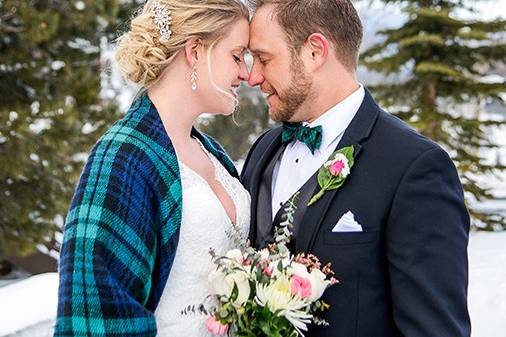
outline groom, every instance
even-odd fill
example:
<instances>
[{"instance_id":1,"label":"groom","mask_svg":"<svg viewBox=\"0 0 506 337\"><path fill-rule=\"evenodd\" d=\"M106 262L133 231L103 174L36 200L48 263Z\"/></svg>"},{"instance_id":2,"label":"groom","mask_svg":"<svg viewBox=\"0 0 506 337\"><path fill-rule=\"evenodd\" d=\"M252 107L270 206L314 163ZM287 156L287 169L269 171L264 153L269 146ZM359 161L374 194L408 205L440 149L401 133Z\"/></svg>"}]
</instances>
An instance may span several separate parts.
<instances>
[{"instance_id":1,"label":"groom","mask_svg":"<svg viewBox=\"0 0 506 337\"><path fill-rule=\"evenodd\" d=\"M271 118L285 125L271 130L259 138L250 151L243 170L242 179L252 196L252 218L250 238L255 246L262 247L273 240L272 229L280 220L284 204L296 191L300 192L292 242L294 251L315 253L323 263L330 261L340 283L328 289L322 298L332 306L325 316L331 325L327 327L311 326L307 336L336 337L462 337L470 335L470 324L467 307L467 252L469 219L456 169L445 151L378 107L367 90L357 82L355 73L362 34L362 24L350 0L259 0L251 1L255 10L250 29L250 48L255 58L249 82L267 94ZM309 200L319 189L316 173L335 151L350 146L354 148L354 164L341 187L328 191L314 204L307 206Z\"/></svg>"}]
</instances>

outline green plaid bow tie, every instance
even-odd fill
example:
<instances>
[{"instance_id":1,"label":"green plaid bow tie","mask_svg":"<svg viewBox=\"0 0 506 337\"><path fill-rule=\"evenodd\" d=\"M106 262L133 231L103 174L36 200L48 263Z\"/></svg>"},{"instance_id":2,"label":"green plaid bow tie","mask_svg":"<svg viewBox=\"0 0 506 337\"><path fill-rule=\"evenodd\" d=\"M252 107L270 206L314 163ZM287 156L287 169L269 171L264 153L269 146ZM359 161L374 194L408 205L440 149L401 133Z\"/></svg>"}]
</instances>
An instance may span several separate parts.
<instances>
[{"instance_id":1,"label":"green plaid bow tie","mask_svg":"<svg viewBox=\"0 0 506 337\"><path fill-rule=\"evenodd\" d=\"M322 126L313 127L313 128L306 126L302 125L302 123L283 123L282 134L282 143L288 143L295 139L307 145L310 150L313 154L315 150L320 148L322 140Z\"/></svg>"}]
</instances>

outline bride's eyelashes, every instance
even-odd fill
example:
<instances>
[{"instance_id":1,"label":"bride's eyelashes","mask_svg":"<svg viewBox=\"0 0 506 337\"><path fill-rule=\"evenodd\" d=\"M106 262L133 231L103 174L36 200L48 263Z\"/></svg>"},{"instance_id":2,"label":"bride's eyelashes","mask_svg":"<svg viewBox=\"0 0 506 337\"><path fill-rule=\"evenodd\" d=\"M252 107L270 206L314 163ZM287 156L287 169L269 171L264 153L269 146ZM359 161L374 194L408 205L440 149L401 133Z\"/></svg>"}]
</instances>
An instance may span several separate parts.
<instances>
[{"instance_id":1,"label":"bride's eyelashes","mask_svg":"<svg viewBox=\"0 0 506 337\"><path fill-rule=\"evenodd\" d=\"M240 56L234 55L233 56L233 57L236 63L238 63L238 64L243 62L242 58Z\"/></svg>"}]
</instances>

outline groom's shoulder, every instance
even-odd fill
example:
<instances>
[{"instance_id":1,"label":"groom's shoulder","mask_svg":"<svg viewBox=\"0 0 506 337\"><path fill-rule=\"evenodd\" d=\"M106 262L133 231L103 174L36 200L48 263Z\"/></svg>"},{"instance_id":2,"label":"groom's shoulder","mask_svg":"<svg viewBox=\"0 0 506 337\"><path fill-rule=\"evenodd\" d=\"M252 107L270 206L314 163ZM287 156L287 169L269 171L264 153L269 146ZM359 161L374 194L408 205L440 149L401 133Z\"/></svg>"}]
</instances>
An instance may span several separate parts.
<instances>
[{"instance_id":1,"label":"groom's shoulder","mask_svg":"<svg viewBox=\"0 0 506 337\"><path fill-rule=\"evenodd\" d=\"M395 155L398 155L403 153L416 155L432 149L442 149L440 145L422 134L396 116L389 113L380 108L380 110L374 130L371 135L371 140L378 145L380 145L383 149L387 149Z\"/></svg>"}]
</instances>

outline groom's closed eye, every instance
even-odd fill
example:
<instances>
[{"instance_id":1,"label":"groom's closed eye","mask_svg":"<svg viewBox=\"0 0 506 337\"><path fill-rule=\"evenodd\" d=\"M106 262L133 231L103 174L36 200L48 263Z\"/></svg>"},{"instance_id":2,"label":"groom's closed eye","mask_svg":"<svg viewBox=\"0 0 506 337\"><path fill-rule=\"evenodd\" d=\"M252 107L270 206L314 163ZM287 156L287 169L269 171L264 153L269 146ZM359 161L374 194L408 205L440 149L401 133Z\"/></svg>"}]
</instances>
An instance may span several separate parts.
<instances>
[{"instance_id":1,"label":"groom's closed eye","mask_svg":"<svg viewBox=\"0 0 506 337\"><path fill-rule=\"evenodd\" d=\"M253 57L253 59L258 61L258 62L264 66L269 62L269 59L263 56L260 56L257 54L252 53Z\"/></svg>"},{"instance_id":2,"label":"groom's closed eye","mask_svg":"<svg viewBox=\"0 0 506 337\"><path fill-rule=\"evenodd\" d=\"M262 65L266 65L269 61L270 60L266 59L258 58L259 61Z\"/></svg>"}]
</instances>

